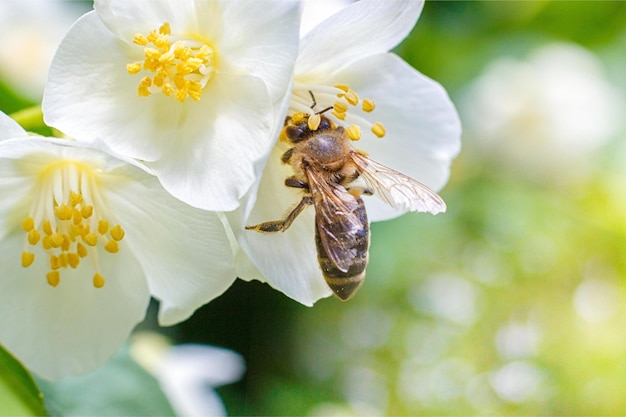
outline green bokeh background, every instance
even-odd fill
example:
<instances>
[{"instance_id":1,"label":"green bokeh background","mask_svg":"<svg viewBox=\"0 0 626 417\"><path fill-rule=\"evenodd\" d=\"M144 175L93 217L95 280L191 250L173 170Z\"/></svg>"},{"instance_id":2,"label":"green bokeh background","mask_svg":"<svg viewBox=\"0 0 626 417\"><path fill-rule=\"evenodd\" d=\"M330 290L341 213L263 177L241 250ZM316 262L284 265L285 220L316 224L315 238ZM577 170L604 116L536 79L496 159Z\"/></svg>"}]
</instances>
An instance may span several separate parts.
<instances>
[{"instance_id":1,"label":"green bokeh background","mask_svg":"<svg viewBox=\"0 0 626 417\"><path fill-rule=\"evenodd\" d=\"M373 224L368 278L356 297L346 304L332 298L319 301L313 308L304 307L259 282L238 282L221 297L200 309L186 323L160 330L178 343L204 343L233 349L245 358L248 372L240 382L217 389L230 415L626 415L626 182L624 128L609 143L589 156L592 167L583 178L565 185L553 178L531 179L480 154L475 137L464 133L462 153L453 163L450 181L441 193L448 206L448 213L436 216L409 214L395 220ZM541 46L555 42L570 42L586 48L599 59L616 91L626 92L626 2L507 1L471 2L427 2L417 27L395 51L420 71L440 82L456 102L491 62L503 57L522 59ZM602 320L589 321L577 311L575 300L591 277L600 289L598 309L606 296L616 305ZM9 113L29 105L27 100L1 87L0 109ZM153 309L140 330L155 329ZM508 339L514 347L501 348Z\"/></svg>"}]
</instances>

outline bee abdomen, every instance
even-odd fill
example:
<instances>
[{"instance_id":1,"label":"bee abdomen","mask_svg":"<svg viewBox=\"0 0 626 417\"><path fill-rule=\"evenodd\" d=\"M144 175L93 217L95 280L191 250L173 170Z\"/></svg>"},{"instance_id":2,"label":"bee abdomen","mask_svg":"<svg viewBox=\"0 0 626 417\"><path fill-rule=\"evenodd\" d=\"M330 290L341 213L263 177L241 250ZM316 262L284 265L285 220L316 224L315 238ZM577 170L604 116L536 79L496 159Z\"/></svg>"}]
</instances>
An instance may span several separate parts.
<instances>
[{"instance_id":1,"label":"bee abdomen","mask_svg":"<svg viewBox=\"0 0 626 417\"><path fill-rule=\"evenodd\" d=\"M364 205L361 199L358 199L359 204L355 211L363 225L363 229L357 233L346 236L347 241L353 242L350 249L349 266L345 272L338 268L329 257L321 241L317 227L315 239L317 248L319 264L325 280L327 284L338 298L345 301L353 296L362 283L365 277L365 270L368 262L369 234L368 223Z\"/></svg>"}]
</instances>

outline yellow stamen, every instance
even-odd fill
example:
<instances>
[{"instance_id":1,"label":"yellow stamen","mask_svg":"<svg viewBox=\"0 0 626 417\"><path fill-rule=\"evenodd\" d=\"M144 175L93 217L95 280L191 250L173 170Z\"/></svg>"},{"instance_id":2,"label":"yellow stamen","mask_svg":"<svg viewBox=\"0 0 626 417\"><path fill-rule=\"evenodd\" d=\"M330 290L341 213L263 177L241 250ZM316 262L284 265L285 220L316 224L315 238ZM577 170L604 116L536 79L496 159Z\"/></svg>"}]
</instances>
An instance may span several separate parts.
<instances>
[{"instance_id":1,"label":"yellow stamen","mask_svg":"<svg viewBox=\"0 0 626 417\"><path fill-rule=\"evenodd\" d=\"M359 126L355 124L348 126L345 131L347 135L351 140L356 141L360 139L361 135L361 130Z\"/></svg>"},{"instance_id":2,"label":"yellow stamen","mask_svg":"<svg viewBox=\"0 0 626 417\"><path fill-rule=\"evenodd\" d=\"M57 287L59 285L60 281L60 275L59 271L50 271L46 276L48 284L53 287Z\"/></svg>"},{"instance_id":3,"label":"yellow stamen","mask_svg":"<svg viewBox=\"0 0 626 417\"><path fill-rule=\"evenodd\" d=\"M347 93L348 92L350 88L349 85L343 84L335 84L334 87L339 89Z\"/></svg>"},{"instance_id":4,"label":"yellow stamen","mask_svg":"<svg viewBox=\"0 0 626 417\"><path fill-rule=\"evenodd\" d=\"M379 138L385 137L386 131L384 127L381 122L377 122L372 126L371 131Z\"/></svg>"},{"instance_id":5,"label":"yellow stamen","mask_svg":"<svg viewBox=\"0 0 626 417\"><path fill-rule=\"evenodd\" d=\"M118 224L113 227L110 232L111 238L115 240L115 241L119 241L123 239L125 232L123 228Z\"/></svg>"},{"instance_id":6,"label":"yellow stamen","mask_svg":"<svg viewBox=\"0 0 626 417\"><path fill-rule=\"evenodd\" d=\"M367 98L363 100L362 105L362 110L369 113L375 110L375 102Z\"/></svg>"},{"instance_id":7,"label":"yellow stamen","mask_svg":"<svg viewBox=\"0 0 626 417\"><path fill-rule=\"evenodd\" d=\"M346 113L348 110L348 105L344 102L340 101L336 101L333 105L333 108L335 112L340 113Z\"/></svg>"},{"instance_id":8,"label":"yellow stamen","mask_svg":"<svg viewBox=\"0 0 626 417\"><path fill-rule=\"evenodd\" d=\"M106 243L104 247L105 249L106 250L111 253L117 253L119 250L119 246L117 241L113 240L110 241Z\"/></svg>"},{"instance_id":9,"label":"yellow stamen","mask_svg":"<svg viewBox=\"0 0 626 417\"><path fill-rule=\"evenodd\" d=\"M104 201L98 193L96 172L86 165L75 161L63 161L52 163L42 168L37 184L38 188L33 194L39 198L33 206L38 207L33 214L25 217L21 224L26 236L27 243L32 246L40 245L47 255L49 271L46 276L47 282L53 287L59 286L62 268L79 268L82 259L95 252L88 248L97 246L99 242L106 251L113 254L119 252L120 248L119 242L124 238L125 233L121 225L117 224L111 228L110 223L103 215L107 208L100 203L98 209L94 208L93 201ZM24 268L30 267L35 261L35 254L29 250L24 250L21 254L21 263ZM98 260L94 258L92 264L99 279L94 278L94 285L98 288L104 285L104 280L98 273ZM49 191L54 188L54 193Z\"/></svg>"},{"instance_id":10,"label":"yellow stamen","mask_svg":"<svg viewBox=\"0 0 626 417\"><path fill-rule=\"evenodd\" d=\"M143 47L144 62L134 62L127 64L127 72L131 75L139 74L142 70L154 73L150 76L144 76L141 80L138 87L138 95L146 97L159 90L165 95L175 97L178 101L183 102L188 98L197 101L201 99L203 88L214 76L216 65L216 55L215 50L211 45L196 38L185 38L174 40L169 38L180 38L173 35L170 24L166 22L157 31L153 30L148 35L136 34L133 41L137 45Z\"/></svg>"},{"instance_id":11,"label":"yellow stamen","mask_svg":"<svg viewBox=\"0 0 626 417\"><path fill-rule=\"evenodd\" d=\"M357 94L352 90L348 90L345 95L345 98L348 103L354 106L355 106L358 104L359 100L359 98Z\"/></svg>"},{"instance_id":12,"label":"yellow stamen","mask_svg":"<svg viewBox=\"0 0 626 417\"><path fill-rule=\"evenodd\" d=\"M93 278L93 284L95 288L101 288L103 287L105 283L105 280L100 273L96 273Z\"/></svg>"},{"instance_id":13,"label":"yellow stamen","mask_svg":"<svg viewBox=\"0 0 626 417\"><path fill-rule=\"evenodd\" d=\"M33 218L29 216L22 221L22 227L25 232L27 232L31 231L34 227L34 222Z\"/></svg>"},{"instance_id":14,"label":"yellow stamen","mask_svg":"<svg viewBox=\"0 0 626 417\"><path fill-rule=\"evenodd\" d=\"M28 267L34 262L35 256L33 253L27 252L22 252L22 267L26 268L27 267Z\"/></svg>"}]
</instances>

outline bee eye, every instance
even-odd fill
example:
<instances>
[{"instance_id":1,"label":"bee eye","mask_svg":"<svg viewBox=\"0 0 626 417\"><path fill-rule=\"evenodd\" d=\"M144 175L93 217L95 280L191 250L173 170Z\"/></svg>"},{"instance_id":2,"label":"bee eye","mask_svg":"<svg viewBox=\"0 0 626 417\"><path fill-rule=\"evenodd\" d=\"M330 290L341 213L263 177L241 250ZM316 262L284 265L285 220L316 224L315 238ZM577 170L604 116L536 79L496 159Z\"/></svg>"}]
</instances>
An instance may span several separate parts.
<instances>
[{"instance_id":1,"label":"bee eye","mask_svg":"<svg viewBox=\"0 0 626 417\"><path fill-rule=\"evenodd\" d=\"M332 126L330 120L326 119L328 118L323 117L318 128L318 130L323 130L330 129Z\"/></svg>"},{"instance_id":2,"label":"bee eye","mask_svg":"<svg viewBox=\"0 0 626 417\"><path fill-rule=\"evenodd\" d=\"M298 126L286 126L285 131L286 135L292 143L296 143L302 141L305 137L308 131L306 125L302 126L300 125Z\"/></svg>"}]
</instances>

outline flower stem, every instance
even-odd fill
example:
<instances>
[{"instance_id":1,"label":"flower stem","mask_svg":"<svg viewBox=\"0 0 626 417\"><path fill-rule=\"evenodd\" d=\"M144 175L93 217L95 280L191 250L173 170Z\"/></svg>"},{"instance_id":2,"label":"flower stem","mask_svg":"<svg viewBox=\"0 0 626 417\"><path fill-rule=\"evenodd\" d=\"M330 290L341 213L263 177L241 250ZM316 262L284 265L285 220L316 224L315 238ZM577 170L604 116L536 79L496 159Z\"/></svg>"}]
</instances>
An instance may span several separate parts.
<instances>
[{"instance_id":1,"label":"flower stem","mask_svg":"<svg viewBox=\"0 0 626 417\"><path fill-rule=\"evenodd\" d=\"M42 110L40 105L36 105L29 108L26 108L13 113L10 116L26 130L28 131L32 130L46 126L43 119L43 115Z\"/></svg>"}]
</instances>

